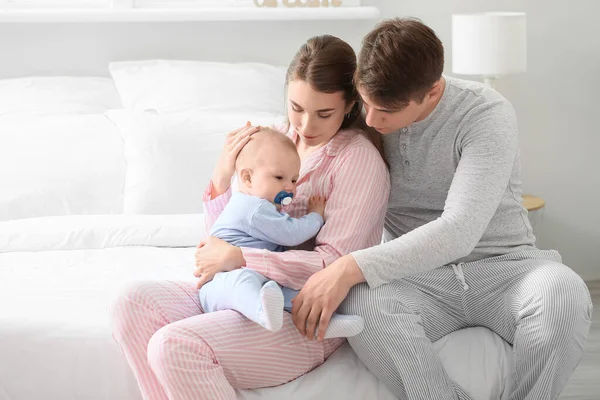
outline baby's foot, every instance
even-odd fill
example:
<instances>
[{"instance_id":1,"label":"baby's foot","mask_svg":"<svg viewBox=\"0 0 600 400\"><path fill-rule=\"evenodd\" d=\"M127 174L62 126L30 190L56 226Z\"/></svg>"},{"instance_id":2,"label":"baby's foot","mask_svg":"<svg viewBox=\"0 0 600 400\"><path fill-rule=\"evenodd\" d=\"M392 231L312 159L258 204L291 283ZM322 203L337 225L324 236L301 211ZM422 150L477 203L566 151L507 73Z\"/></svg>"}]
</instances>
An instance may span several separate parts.
<instances>
[{"instance_id":1,"label":"baby's foot","mask_svg":"<svg viewBox=\"0 0 600 400\"><path fill-rule=\"evenodd\" d=\"M260 293L261 308L258 314L259 323L269 331L276 332L281 329L283 321L283 313L284 299L280 286L274 281L269 281L262 286Z\"/></svg>"},{"instance_id":2,"label":"baby's foot","mask_svg":"<svg viewBox=\"0 0 600 400\"><path fill-rule=\"evenodd\" d=\"M326 339L340 337L350 337L358 335L364 329L364 321L362 317L354 315L333 314L324 337ZM318 329L317 334L318 336Z\"/></svg>"}]
</instances>

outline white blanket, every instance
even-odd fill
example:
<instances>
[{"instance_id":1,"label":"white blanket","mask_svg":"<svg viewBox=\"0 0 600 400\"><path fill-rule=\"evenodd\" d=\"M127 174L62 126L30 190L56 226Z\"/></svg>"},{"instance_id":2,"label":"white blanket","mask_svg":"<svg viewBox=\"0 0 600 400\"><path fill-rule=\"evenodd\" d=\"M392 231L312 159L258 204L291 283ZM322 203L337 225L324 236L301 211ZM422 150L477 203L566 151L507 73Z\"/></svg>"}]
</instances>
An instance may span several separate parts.
<instances>
[{"instance_id":1,"label":"white blanket","mask_svg":"<svg viewBox=\"0 0 600 400\"><path fill-rule=\"evenodd\" d=\"M193 246L202 238L203 215L147 216L80 216L39 218L0 222L0 400L67 399L141 399L135 380L111 335L106 306L120 286L131 280L190 279L193 266ZM510 365L510 347L497 336L483 328L474 328L453 333L437 342L436 346L451 377L461 384L476 400L507 398L505 381ZM394 399L390 391L369 372L346 344L322 366L303 377L280 387L238 392L239 399Z\"/></svg>"}]
</instances>

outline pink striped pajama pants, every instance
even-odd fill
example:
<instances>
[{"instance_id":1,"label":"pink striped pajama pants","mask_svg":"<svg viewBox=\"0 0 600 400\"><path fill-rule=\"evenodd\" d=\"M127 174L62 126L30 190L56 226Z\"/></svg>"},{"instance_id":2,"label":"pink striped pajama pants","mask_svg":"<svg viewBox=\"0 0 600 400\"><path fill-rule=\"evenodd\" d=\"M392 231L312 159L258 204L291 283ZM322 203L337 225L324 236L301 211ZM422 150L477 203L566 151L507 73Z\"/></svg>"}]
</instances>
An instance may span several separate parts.
<instances>
[{"instance_id":1,"label":"pink striped pajama pants","mask_svg":"<svg viewBox=\"0 0 600 400\"><path fill-rule=\"evenodd\" d=\"M234 311L222 311L204 314L199 303L197 290L193 282L163 282L139 282L129 286L116 298L111 308L113 335L120 346L138 382L143 398L147 400L182 399L236 399L234 388L247 389L275 386L288 382L308 372L318 366L343 343L345 339L333 339L322 342L310 341L301 336L293 324L290 315L286 313L283 327L278 333L272 333Z\"/></svg>"}]
</instances>

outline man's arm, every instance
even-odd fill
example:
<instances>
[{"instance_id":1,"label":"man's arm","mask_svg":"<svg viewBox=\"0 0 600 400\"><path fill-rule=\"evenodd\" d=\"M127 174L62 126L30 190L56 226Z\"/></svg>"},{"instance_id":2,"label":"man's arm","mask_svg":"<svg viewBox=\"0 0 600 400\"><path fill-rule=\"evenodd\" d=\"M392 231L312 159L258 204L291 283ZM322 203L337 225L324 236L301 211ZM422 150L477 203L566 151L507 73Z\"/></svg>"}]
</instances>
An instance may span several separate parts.
<instances>
[{"instance_id":1,"label":"man's arm","mask_svg":"<svg viewBox=\"0 0 600 400\"><path fill-rule=\"evenodd\" d=\"M496 211L505 192L513 169L518 147L516 117L512 108L508 103L499 101L496 105L486 104L484 109L474 111L461 144L462 153L449 191L441 217L422 226L394 240L368 249L356 251L352 254L369 285L373 287L410 275L423 273L469 255L477 245Z\"/></svg>"}]
</instances>

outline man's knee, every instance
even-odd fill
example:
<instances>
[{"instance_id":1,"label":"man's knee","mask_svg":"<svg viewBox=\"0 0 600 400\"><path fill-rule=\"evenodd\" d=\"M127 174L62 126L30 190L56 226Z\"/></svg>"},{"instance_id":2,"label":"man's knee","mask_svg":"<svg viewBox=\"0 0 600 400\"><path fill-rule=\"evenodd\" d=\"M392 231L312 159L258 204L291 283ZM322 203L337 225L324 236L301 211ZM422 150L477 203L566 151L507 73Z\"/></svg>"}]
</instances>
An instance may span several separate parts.
<instances>
[{"instance_id":1,"label":"man's knee","mask_svg":"<svg viewBox=\"0 0 600 400\"><path fill-rule=\"evenodd\" d=\"M367 283L360 283L352 288L346 298L340 306L339 310L342 314L366 316L372 313L371 309L378 309L377 304L380 300L379 288L374 290L369 287Z\"/></svg>"},{"instance_id":2,"label":"man's knee","mask_svg":"<svg viewBox=\"0 0 600 400\"><path fill-rule=\"evenodd\" d=\"M367 324L370 319L375 319L380 320L382 315L408 314L412 313L410 305L412 301L410 298L412 292L407 287L401 286L399 282L394 282L371 289L366 283L362 283L353 287L339 309L342 314L361 315Z\"/></svg>"},{"instance_id":3,"label":"man's knee","mask_svg":"<svg viewBox=\"0 0 600 400\"><path fill-rule=\"evenodd\" d=\"M534 272L533 277L535 281L534 289L539 297L542 307L544 331L554 334L550 336L561 336L561 332L567 336L580 333L587 330L591 321L593 308L590 295L586 285L579 275L569 268L559 263L551 262Z\"/></svg>"}]
</instances>

